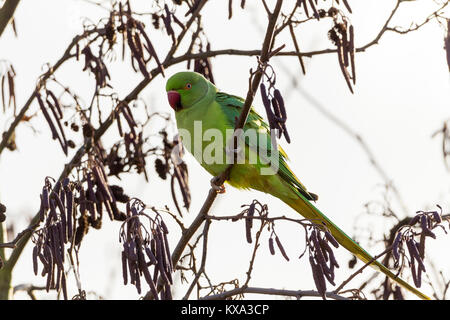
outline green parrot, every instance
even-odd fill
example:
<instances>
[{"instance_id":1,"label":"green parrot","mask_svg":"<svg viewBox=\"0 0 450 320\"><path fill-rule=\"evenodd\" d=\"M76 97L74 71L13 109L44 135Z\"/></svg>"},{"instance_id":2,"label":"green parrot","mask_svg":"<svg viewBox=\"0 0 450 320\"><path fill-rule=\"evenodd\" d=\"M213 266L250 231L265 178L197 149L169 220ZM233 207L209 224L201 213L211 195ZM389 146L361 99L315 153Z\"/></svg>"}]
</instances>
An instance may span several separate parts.
<instances>
[{"instance_id":1,"label":"green parrot","mask_svg":"<svg viewBox=\"0 0 450 320\"><path fill-rule=\"evenodd\" d=\"M214 84L209 81L200 74L195 72L179 72L170 77L167 82L166 89L170 106L174 109L178 129L186 134L180 134L184 145L210 174L217 176L229 166L227 159L227 152L220 153L225 147L229 138L229 132L234 130L236 121L239 118L245 99L219 91ZM270 136L270 127L252 107L244 128L244 139L239 139L245 150L245 162L238 162L232 168L227 183L237 188L244 189L253 189L270 194L280 199L304 217L316 222L320 221L325 224L328 229L340 244L366 264L374 258L354 241L314 206L311 202L317 200L317 196L307 190L288 166L286 162L288 158L282 148L273 143ZM394 274L382 264L376 260L370 265L380 271L406 289L421 298L429 300L430 298ZM278 156L272 174L261 174L263 169L270 170L267 158L274 154ZM209 150L216 161L200 157L207 149L212 147L214 151ZM259 139L250 139L246 133L252 130L259 133ZM204 136L198 137L204 132L212 132L208 140ZM248 161L253 157L256 161Z\"/></svg>"}]
</instances>

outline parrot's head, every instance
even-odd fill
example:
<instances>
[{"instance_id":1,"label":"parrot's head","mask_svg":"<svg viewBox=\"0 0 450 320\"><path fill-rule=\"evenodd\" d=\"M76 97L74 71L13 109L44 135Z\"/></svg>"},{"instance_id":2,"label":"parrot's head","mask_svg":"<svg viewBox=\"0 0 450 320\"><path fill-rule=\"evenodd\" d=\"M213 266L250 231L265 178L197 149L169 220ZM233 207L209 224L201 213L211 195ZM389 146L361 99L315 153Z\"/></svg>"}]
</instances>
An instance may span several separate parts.
<instances>
[{"instance_id":1,"label":"parrot's head","mask_svg":"<svg viewBox=\"0 0 450 320\"><path fill-rule=\"evenodd\" d=\"M208 82L201 74L194 72L179 72L170 77L167 82L166 88L169 104L176 112L190 107L202 98L208 92Z\"/></svg>"}]
</instances>

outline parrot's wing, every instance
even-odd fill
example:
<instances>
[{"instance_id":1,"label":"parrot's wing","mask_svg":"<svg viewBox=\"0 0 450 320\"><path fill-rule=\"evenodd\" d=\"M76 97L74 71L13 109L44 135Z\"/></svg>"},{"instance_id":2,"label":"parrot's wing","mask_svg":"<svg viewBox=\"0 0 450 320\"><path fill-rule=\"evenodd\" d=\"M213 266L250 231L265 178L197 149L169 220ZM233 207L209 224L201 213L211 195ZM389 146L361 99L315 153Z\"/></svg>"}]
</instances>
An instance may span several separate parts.
<instances>
[{"instance_id":1,"label":"parrot's wing","mask_svg":"<svg viewBox=\"0 0 450 320\"><path fill-rule=\"evenodd\" d=\"M265 143L261 143L260 139L256 139L256 141L251 141L247 136L245 141L249 148L258 151L263 148L263 152L256 152L260 156L264 154L270 155L273 147L270 135L270 127L258 113L251 107L246 123L244 127L244 131L251 128L266 135L266 139ZM288 157L283 149L278 145L279 163L278 175L291 186L292 186L295 191L301 194L309 200L317 200L318 196L307 191L306 187L302 184L292 171L287 164ZM235 126L236 119L238 119L243 107L245 100L240 97L221 92L216 93L216 101L221 107L228 120L231 127Z\"/></svg>"}]
</instances>

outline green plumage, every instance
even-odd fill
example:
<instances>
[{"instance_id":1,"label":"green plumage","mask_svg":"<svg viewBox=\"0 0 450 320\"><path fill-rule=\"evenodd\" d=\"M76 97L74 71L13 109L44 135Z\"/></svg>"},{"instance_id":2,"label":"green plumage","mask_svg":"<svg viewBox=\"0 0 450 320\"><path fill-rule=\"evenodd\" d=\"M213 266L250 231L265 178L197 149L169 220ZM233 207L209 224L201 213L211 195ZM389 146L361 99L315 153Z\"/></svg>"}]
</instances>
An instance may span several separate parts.
<instances>
[{"instance_id":1,"label":"green plumage","mask_svg":"<svg viewBox=\"0 0 450 320\"><path fill-rule=\"evenodd\" d=\"M366 263L373 260L372 256L363 249L314 206L310 201L317 200L317 196L309 192L292 171L287 164L287 155L280 146L276 151L270 137L270 129L261 116L251 108L247 121L244 127L244 137L240 139L240 145L245 151L245 162L233 164L228 183L237 188L254 189L270 194L280 199L294 209L303 216L316 222L324 223L339 243L353 254ZM221 92L210 82L199 74L191 72L181 72L174 75L167 81L166 90L170 93L178 92L180 99L178 107L173 106L177 111L175 115L180 134L183 130L189 134L182 136L184 144L206 170L214 176L218 175L228 167L226 153L220 146L226 146L230 138L227 132L233 132L236 121L241 113L244 102L242 98ZM428 297L395 275L378 261L374 261L371 265L408 290L423 299L429 299ZM278 169L267 175L260 174L262 169L271 170L267 160L276 158ZM212 146L218 147L211 154L221 161L210 162L202 157ZM200 127L202 132L215 132L218 134L206 141L198 136ZM259 133L258 139L251 139L246 134L255 131ZM250 159L257 159L254 164Z\"/></svg>"}]
</instances>

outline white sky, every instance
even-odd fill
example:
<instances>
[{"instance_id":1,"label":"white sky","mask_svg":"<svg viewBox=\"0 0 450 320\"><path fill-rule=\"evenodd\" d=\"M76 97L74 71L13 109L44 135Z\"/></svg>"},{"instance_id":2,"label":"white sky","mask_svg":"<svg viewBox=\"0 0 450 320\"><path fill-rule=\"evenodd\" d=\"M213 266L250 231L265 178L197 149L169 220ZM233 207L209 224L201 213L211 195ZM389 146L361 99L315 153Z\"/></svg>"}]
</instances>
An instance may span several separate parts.
<instances>
[{"instance_id":1,"label":"white sky","mask_svg":"<svg viewBox=\"0 0 450 320\"><path fill-rule=\"evenodd\" d=\"M281 143L291 159L290 166L308 189L320 195L317 206L351 236L358 216L364 211L364 203L383 198L383 182L356 141L322 115L304 96L305 92L363 137L388 175L401 192L411 215L417 210L431 208L438 202L448 213L449 177L442 159L440 138L430 138L449 116L449 76L443 45L444 29L432 22L419 31L403 36L386 32L379 44L358 55L356 60L357 82L354 96L349 93L334 54L306 59L307 76L302 75L296 57L274 58L272 63L277 73L277 84L286 99L291 144ZM19 37L15 38L9 27L0 40L0 59L11 60L17 73L16 79L18 106L22 106L32 91L46 63L55 63L75 35L81 31L81 18L88 17L94 22L107 14L104 10L79 0L22 0L15 14ZM58 177L66 160L57 142L51 141L48 125L41 119L34 119L32 125L41 132L35 135L28 125L20 125L16 132L17 152L3 152L0 159L0 199L8 208L8 221L20 232L39 208L39 195L45 176ZM118 236L119 223L112 223L105 219L101 231L91 230L83 242L80 258L80 269L83 288L108 299L137 299L135 287L122 285ZM247 10L241 11L236 0L232 21L227 20L227 1L215 0L205 6L203 17L204 28L214 48L260 49L266 22L262 8L256 8L253 1L247 1ZM297 228L280 226L276 229L292 261L286 263L280 254L270 256L265 235L250 286L292 289L314 289L308 261L295 259L303 249L303 232ZM246 244L244 225L221 222L211 226L207 268L213 281L218 282L238 278L243 282L252 246ZM354 14L350 17L354 26L357 47L372 40L393 8L395 1L350 1ZM246 96L249 69L255 66L255 58L222 56L212 59L216 84L221 90L237 95ZM268 204L272 215L298 216L279 200L257 192L244 192L228 187L226 194L219 196L212 210L215 215L239 214L241 205L255 199ZM159 179L152 169L153 161L149 158L150 181L147 185L142 177L125 178L122 184L130 195L138 197L150 206L162 207L166 204L173 208L169 185ZM89 102L94 84L93 77L82 72L83 62L71 61L57 71L57 78ZM210 177L191 157L187 156L192 194L191 212L186 215L186 225L194 218L207 195ZM325 34L330 26L328 19L318 27L314 22L300 31L298 36L302 50L316 50L332 47ZM128 60L123 64L120 59L111 64L112 83L122 98L141 81L141 76L130 71ZM407 28L414 18L421 22L430 12L432 0L419 0L402 5L395 22ZM156 111L170 112L164 89L166 79L159 76L142 92L141 97ZM33 276L31 262L31 246L27 246L13 273L13 285L27 283L44 284L45 278ZM449 238L441 233L437 240L428 242L428 253L450 279L450 258L445 254ZM364 232L370 225L376 233L387 229L382 220L366 217L357 219L361 241L365 241ZM337 273L337 284L348 276L346 266L350 256L341 248L337 256L341 266ZM160 31L152 31L150 35L162 57L170 44ZM288 32L277 38L277 45L286 44L289 51L292 47ZM173 249L179 236L177 226L173 225L170 241ZM1 114L0 129L5 130L12 119ZM133 1L135 9L146 10L149 1ZM74 279L70 276L69 295L76 294ZM185 63L167 70L169 75L186 67ZM263 114L259 93L253 105ZM292 88L293 76L302 88ZM175 296L183 296L186 289L182 286ZM361 278L353 281L349 287L356 287ZM41 298L54 298L52 294L42 294ZM20 292L14 298L28 298ZM29 113L38 110L35 103ZM369 248L375 255L379 248ZM373 271L369 270L363 276L371 275Z\"/></svg>"}]
</instances>

